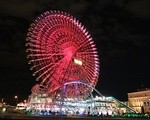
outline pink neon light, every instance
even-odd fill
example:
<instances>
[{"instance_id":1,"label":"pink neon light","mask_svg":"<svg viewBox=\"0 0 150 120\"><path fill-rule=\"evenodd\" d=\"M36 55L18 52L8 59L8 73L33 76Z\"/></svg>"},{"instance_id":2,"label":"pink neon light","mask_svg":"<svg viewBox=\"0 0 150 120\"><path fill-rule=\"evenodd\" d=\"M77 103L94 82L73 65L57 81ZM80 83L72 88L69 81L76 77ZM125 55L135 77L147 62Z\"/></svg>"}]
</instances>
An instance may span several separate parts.
<instances>
[{"instance_id":1,"label":"pink neon light","mask_svg":"<svg viewBox=\"0 0 150 120\"><path fill-rule=\"evenodd\" d=\"M96 84L98 80L99 72L99 61L95 45L87 30L75 19L71 16L65 13L61 12L55 12L46 12L36 19L29 29L29 31L27 37L27 42L26 44L27 48L26 52L28 53L29 62L32 65L31 70L35 70L33 74L38 76L36 80L41 80L41 85L45 86L46 89L47 87L47 92L50 93L57 91L65 82L69 82L75 80L80 80L82 81L90 84L94 87ZM84 86L81 85L77 87L81 90L79 93L81 93L84 88L86 90L87 88ZM75 91L70 87L67 94L71 94L75 93ZM73 60L77 60L80 64L76 64Z\"/></svg>"}]
</instances>

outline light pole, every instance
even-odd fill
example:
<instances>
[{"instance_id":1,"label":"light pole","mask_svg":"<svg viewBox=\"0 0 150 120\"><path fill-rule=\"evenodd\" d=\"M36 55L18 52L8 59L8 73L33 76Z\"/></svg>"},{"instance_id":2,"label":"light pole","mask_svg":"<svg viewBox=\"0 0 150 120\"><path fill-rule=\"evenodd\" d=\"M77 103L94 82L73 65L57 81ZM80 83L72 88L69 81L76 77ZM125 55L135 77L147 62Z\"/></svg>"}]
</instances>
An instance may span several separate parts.
<instances>
[{"instance_id":1,"label":"light pole","mask_svg":"<svg viewBox=\"0 0 150 120\"><path fill-rule=\"evenodd\" d=\"M18 96L17 95L14 97L16 101L16 107L18 103Z\"/></svg>"}]
</instances>

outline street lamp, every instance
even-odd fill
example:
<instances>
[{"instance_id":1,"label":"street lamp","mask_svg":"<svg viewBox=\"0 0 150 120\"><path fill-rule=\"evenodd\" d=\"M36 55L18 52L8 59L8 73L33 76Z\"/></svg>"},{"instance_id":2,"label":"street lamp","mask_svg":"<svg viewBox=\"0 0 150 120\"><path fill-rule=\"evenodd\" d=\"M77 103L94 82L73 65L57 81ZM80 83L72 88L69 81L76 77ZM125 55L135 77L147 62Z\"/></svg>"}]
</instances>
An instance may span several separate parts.
<instances>
[{"instance_id":1,"label":"street lamp","mask_svg":"<svg viewBox=\"0 0 150 120\"><path fill-rule=\"evenodd\" d=\"M16 107L18 103L18 96L14 96L14 97L16 100Z\"/></svg>"}]
</instances>

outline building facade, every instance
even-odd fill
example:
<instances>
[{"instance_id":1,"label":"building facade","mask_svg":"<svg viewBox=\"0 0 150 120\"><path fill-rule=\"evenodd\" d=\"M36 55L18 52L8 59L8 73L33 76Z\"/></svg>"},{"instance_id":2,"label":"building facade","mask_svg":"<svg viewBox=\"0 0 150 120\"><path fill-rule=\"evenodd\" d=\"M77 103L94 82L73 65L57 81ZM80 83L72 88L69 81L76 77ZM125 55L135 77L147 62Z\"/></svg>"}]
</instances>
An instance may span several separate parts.
<instances>
[{"instance_id":1,"label":"building facade","mask_svg":"<svg viewBox=\"0 0 150 120\"><path fill-rule=\"evenodd\" d=\"M150 99L146 100L143 100L143 109L144 113L150 113Z\"/></svg>"},{"instance_id":2,"label":"building facade","mask_svg":"<svg viewBox=\"0 0 150 120\"><path fill-rule=\"evenodd\" d=\"M150 89L146 88L146 89L139 90L135 92L128 93L128 97L129 107L130 107L136 111L142 113L150 113Z\"/></svg>"}]
</instances>

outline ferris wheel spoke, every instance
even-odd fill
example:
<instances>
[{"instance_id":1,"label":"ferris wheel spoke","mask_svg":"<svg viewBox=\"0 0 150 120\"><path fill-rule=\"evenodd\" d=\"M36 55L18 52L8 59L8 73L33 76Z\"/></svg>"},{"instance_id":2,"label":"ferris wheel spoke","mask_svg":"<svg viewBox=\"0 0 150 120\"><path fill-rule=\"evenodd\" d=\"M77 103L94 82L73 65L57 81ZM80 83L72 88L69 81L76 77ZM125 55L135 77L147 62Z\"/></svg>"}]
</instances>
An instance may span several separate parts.
<instances>
[{"instance_id":1,"label":"ferris wheel spoke","mask_svg":"<svg viewBox=\"0 0 150 120\"><path fill-rule=\"evenodd\" d=\"M41 45L40 44L36 44L31 42L29 42L25 44L25 46L30 47L36 47L34 48L38 47L37 48L39 47L39 49Z\"/></svg>"},{"instance_id":2,"label":"ferris wheel spoke","mask_svg":"<svg viewBox=\"0 0 150 120\"><path fill-rule=\"evenodd\" d=\"M85 76L86 77L84 77L87 83L90 83L91 82L91 78L88 74L88 77L86 74L88 73L85 71L84 70Z\"/></svg>"},{"instance_id":3,"label":"ferris wheel spoke","mask_svg":"<svg viewBox=\"0 0 150 120\"><path fill-rule=\"evenodd\" d=\"M77 52L77 54L82 55L94 56L96 55L92 53L98 53L95 51L86 51L84 52Z\"/></svg>"},{"instance_id":4,"label":"ferris wheel spoke","mask_svg":"<svg viewBox=\"0 0 150 120\"><path fill-rule=\"evenodd\" d=\"M63 59L65 58L62 59L58 62L56 63L51 67L42 73L37 79L39 79L48 72L50 72L50 70L51 70L55 67L57 66L55 65L59 65L61 61L65 60Z\"/></svg>"},{"instance_id":5,"label":"ferris wheel spoke","mask_svg":"<svg viewBox=\"0 0 150 120\"><path fill-rule=\"evenodd\" d=\"M84 69L83 72L85 76L84 77L87 83L91 83L91 77L87 76L87 73Z\"/></svg>"},{"instance_id":6,"label":"ferris wheel spoke","mask_svg":"<svg viewBox=\"0 0 150 120\"><path fill-rule=\"evenodd\" d=\"M85 47L86 44L90 44L88 42L90 41L87 41L89 40L85 41L82 43L81 44L77 49L77 51L83 47Z\"/></svg>"},{"instance_id":7,"label":"ferris wheel spoke","mask_svg":"<svg viewBox=\"0 0 150 120\"><path fill-rule=\"evenodd\" d=\"M48 47L52 48L53 50L54 47L59 48L60 47L57 43L59 42L53 39L55 38L49 37L48 40L47 40L45 45Z\"/></svg>"},{"instance_id":8,"label":"ferris wheel spoke","mask_svg":"<svg viewBox=\"0 0 150 120\"><path fill-rule=\"evenodd\" d=\"M95 66L93 65L86 64L87 69L91 70L92 72L95 68Z\"/></svg>"},{"instance_id":9,"label":"ferris wheel spoke","mask_svg":"<svg viewBox=\"0 0 150 120\"><path fill-rule=\"evenodd\" d=\"M52 77L50 81L49 79L49 77L54 75L53 74L55 71L55 69L51 69L49 73L46 75L45 76L42 81L41 84L46 84L48 87L51 82L52 84Z\"/></svg>"},{"instance_id":10,"label":"ferris wheel spoke","mask_svg":"<svg viewBox=\"0 0 150 120\"><path fill-rule=\"evenodd\" d=\"M44 83L47 84L49 83L45 81L51 76L51 74L47 74L41 82L42 83L39 83L43 85ZM52 73L52 72L51 71L51 73Z\"/></svg>"},{"instance_id":11,"label":"ferris wheel spoke","mask_svg":"<svg viewBox=\"0 0 150 120\"><path fill-rule=\"evenodd\" d=\"M48 91L48 93L51 93L55 91L61 87L60 85L54 83L52 84L51 85L51 86Z\"/></svg>"},{"instance_id":12,"label":"ferris wheel spoke","mask_svg":"<svg viewBox=\"0 0 150 120\"><path fill-rule=\"evenodd\" d=\"M67 66L64 66L64 61L61 65L60 63L59 66L55 72L55 75L59 76L61 77L59 77L61 81L59 81L57 82L62 82L63 83L65 81L62 81L65 77L66 79L68 68L70 67L70 63L66 63L65 65ZM63 76L62 77L62 75L63 75Z\"/></svg>"},{"instance_id":13,"label":"ferris wheel spoke","mask_svg":"<svg viewBox=\"0 0 150 120\"><path fill-rule=\"evenodd\" d=\"M35 62L47 60L47 61L51 61L52 64L55 64L55 62L52 62L52 56L46 56L48 57L39 58L31 60L29 61L31 62ZM41 64L37 64L33 66L35 66L35 67L40 65ZM62 55L57 56L60 57Z\"/></svg>"},{"instance_id":14,"label":"ferris wheel spoke","mask_svg":"<svg viewBox=\"0 0 150 120\"><path fill-rule=\"evenodd\" d=\"M29 56L38 57L42 57L40 56L45 57L49 57L49 56L53 57L55 54L57 56L64 55L64 53L54 53L56 54L52 53L42 54L43 53L38 53L36 54L31 54L27 56L31 57Z\"/></svg>"},{"instance_id":15,"label":"ferris wheel spoke","mask_svg":"<svg viewBox=\"0 0 150 120\"><path fill-rule=\"evenodd\" d=\"M96 64L94 63L98 64L98 62L99 64L98 59L94 58L95 59L89 59L91 60L85 59L81 60L86 63L87 65L91 65L89 64L94 65ZM90 58L89 56L88 58Z\"/></svg>"},{"instance_id":16,"label":"ferris wheel spoke","mask_svg":"<svg viewBox=\"0 0 150 120\"><path fill-rule=\"evenodd\" d=\"M53 65L55 63L51 63L45 66L40 69L39 69L35 72L33 73L36 74L41 71Z\"/></svg>"},{"instance_id":17,"label":"ferris wheel spoke","mask_svg":"<svg viewBox=\"0 0 150 120\"><path fill-rule=\"evenodd\" d=\"M49 69L49 71L52 70L53 68L56 67L56 65L59 65L61 63L61 61L63 61L64 59L62 59L56 63L55 62L50 62L50 64L47 65L44 67L36 71L35 74L36 74L42 70L47 68L47 67L50 67ZM36 68L37 66L41 66L40 64L36 65ZM51 66L51 67L50 66Z\"/></svg>"},{"instance_id":18,"label":"ferris wheel spoke","mask_svg":"<svg viewBox=\"0 0 150 120\"><path fill-rule=\"evenodd\" d=\"M91 69L87 67L86 70L89 74L90 75L92 75L94 69Z\"/></svg>"},{"instance_id":19,"label":"ferris wheel spoke","mask_svg":"<svg viewBox=\"0 0 150 120\"><path fill-rule=\"evenodd\" d=\"M90 71L92 70L87 68L86 71L89 75L89 76L93 77L97 77L96 76L98 73L98 71L94 70ZM96 75L95 76L95 74L96 74Z\"/></svg>"},{"instance_id":20,"label":"ferris wheel spoke","mask_svg":"<svg viewBox=\"0 0 150 120\"><path fill-rule=\"evenodd\" d=\"M31 51L32 52L41 52L45 53L46 51L50 52L48 51L51 50L53 51L49 51L54 53L54 47L53 46L55 45L50 45L46 47L44 46L42 47L41 45L37 45L31 44L29 45L35 48L29 48L25 51L27 52ZM57 49L59 48L55 46L55 49ZM51 48L52 49L50 49L50 48Z\"/></svg>"},{"instance_id":21,"label":"ferris wheel spoke","mask_svg":"<svg viewBox=\"0 0 150 120\"><path fill-rule=\"evenodd\" d=\"M85 71L85 73L88 73L88 76L93 77L93 73L92 75L93 72L94 71L88 68L84 69L81 69Z\"/></svg>"},{"instance_id":22,"label":"ferris wheel spoke","mask_svg":"<svg viewBox=\"0 0 150 120\"><path fill-rule=\"evenodd\" d=\"M44 52L47 50L38 49L27 49L27 51L34 52L46 53Z\"/></svg>"},{"instance_id":23,"label":"ferris wheel spoke","mask_svg":"<svg viewBox=\"0 0 150 120\"><path fill-rule=\"evenodd\" d=\"M50 60L51 59L51 55L50 58L48 55L47 57L41 58L30 60L32 62L36 62L46 60Z\"/></svg>"},{"instance_id":24,"label":"ferris wheel spoke","mask_svg":"<svg viewBox=\"0 0 150 120\"><path fill-rule=\"evenodd\" d=\"M65 71L64 79L65 78L67 78L69 80L70 73L66 71L72 70L71 69L72 65L71 67L71 63L70 61ZM64 80L63 82L65 82Z\"/></svg>"}]
</instances>

